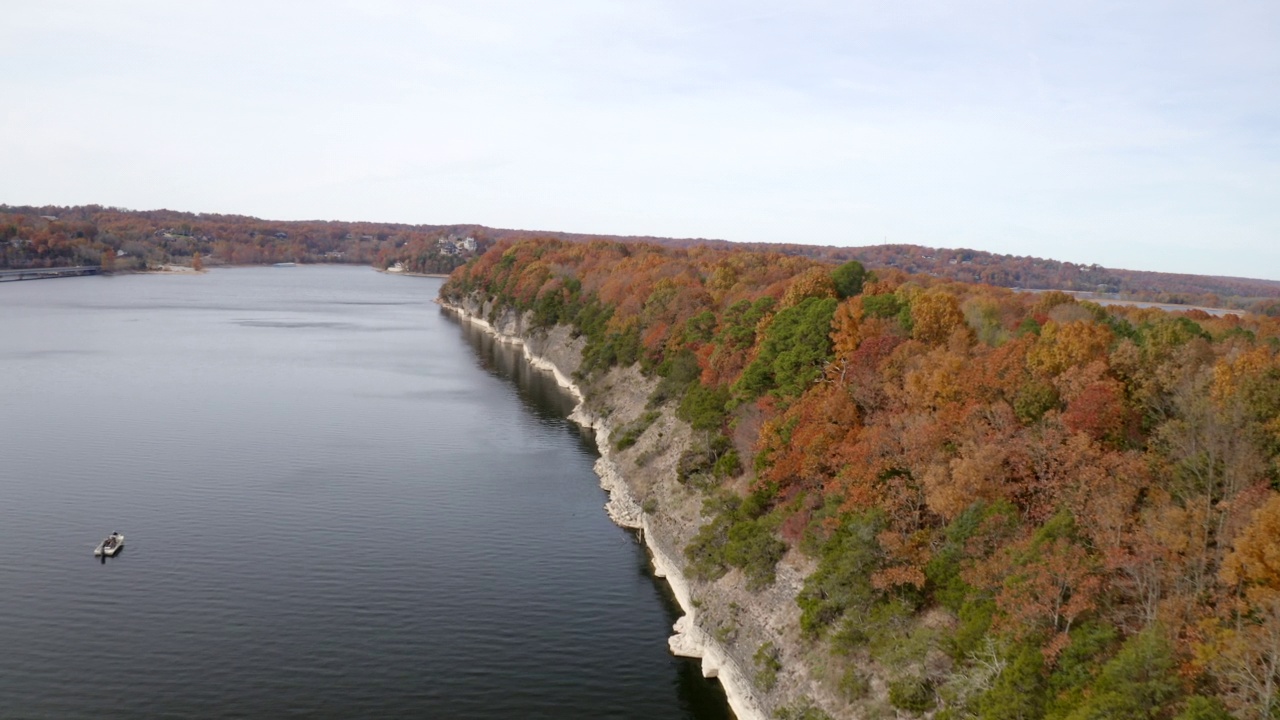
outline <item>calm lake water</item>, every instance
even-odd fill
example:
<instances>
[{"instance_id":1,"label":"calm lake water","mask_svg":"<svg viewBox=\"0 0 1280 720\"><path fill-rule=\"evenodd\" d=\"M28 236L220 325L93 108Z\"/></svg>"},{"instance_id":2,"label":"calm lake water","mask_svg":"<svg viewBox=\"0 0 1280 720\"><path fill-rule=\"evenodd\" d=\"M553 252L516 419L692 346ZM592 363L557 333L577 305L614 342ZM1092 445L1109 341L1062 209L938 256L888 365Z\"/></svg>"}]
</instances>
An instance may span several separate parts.
<instances>
[{"instance_id":1,"label":"calm lake water","mask_svg":"<svg viewBox=\"0 0 1280 720\"><path fill-rule=\"evenodd\" d=\"M132 276L48 280L0 284L0 718L296 717L319 718L724 718L730 716L719 687L701 678L696 663L670 657L665 646L676 611L632 535L609 522L594 473L594 441L564 418L573 404L547 377L529 369L514 352L459 324L432 304L440 280L386 276L363 267L222 269L198 276ZM120 556L102 562L91 555L96 542L115 529L127 536Z\"/></svg>"}]
</instances>

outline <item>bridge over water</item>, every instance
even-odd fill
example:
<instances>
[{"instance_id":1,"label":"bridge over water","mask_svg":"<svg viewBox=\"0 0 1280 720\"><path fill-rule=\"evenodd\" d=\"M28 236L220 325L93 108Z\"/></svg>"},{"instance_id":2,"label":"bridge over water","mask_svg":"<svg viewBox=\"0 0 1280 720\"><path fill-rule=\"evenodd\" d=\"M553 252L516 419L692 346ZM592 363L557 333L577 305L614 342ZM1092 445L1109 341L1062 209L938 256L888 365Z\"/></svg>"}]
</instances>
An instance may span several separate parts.
<instances>
[{"instance_id":1,"label":"bridge over water","mask_svg":"<svg viewBox=\"0 0 1280 720\"><path fill-rule=\"evenodd\" d=\"M102 266L78 266L75 267L39 268L4 270L0 270L0 282L26 280L93 275L99 274Z\"/></svg>"}]
</instances>

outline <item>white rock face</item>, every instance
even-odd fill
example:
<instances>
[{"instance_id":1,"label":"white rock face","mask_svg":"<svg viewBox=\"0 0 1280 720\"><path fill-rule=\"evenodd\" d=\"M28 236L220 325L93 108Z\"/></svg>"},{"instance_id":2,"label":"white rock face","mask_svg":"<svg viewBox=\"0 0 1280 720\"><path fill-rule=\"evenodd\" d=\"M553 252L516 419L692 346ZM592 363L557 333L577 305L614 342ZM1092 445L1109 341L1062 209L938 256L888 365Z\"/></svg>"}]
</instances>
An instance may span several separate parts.
<instances>
[{"instance_id":1,"label":"white rock face","mask_svg":"<svg viewBox=\"0 0 1280 720\"><path fill-rule=\"evenodd\" d=\"M602 487L610 494L605 509L610 518L620 526L638 530L650 551L655 575L667 581L684 613L676 622L668 645L673 655L701 659L702 672L705 677L718 679L725 691L731 708L739 720L764 720L768 717L755 696L750 677L717 640L697 625L696 609L690 587L677 562L662 549L649 518L635 498L630 487L611 458L612 446L609 439L613 429L606 420L587 409L583 390L569 377L580 360L579 347L570 351L576 356L559 358L566 368L548 358L558 349L566 346L552 338L525 339L519 318L504 318L497 328L479 316L485 308L468 308L442 303L461 318L484 329L501 342L522 346L524 357L535 367L550 372L559 384L579 400L569 419L595 431L601 456L594 466Z\"/></svg>"}]
</instances>

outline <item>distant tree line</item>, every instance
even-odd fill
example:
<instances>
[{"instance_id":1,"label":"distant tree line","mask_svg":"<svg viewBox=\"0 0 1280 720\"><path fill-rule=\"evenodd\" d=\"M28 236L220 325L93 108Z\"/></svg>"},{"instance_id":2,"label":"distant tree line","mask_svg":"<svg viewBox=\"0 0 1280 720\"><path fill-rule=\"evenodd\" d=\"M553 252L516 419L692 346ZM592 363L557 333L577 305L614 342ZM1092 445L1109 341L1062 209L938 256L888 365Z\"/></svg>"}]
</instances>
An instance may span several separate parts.
<instances>
[{"instance_id":1,"label":"distant tree line","mask_svg":"<svg viewBox=\"0 0 1280 720\"><path fill-rule=\"evenodd\" d=\"M1012 288L1098 293L1125 299L1171 304L1242 309L1280 317L1280 281L1104 268L1095 264L1080 264L1027 256L1004 255L969 249L941 249L914 245L892 244L851 247L761 243L730 243L723 241L659 240L661 244L678 247L702 244L717 248L770 252L809 257L839 263L855 259L869 269L898 269L911 274L921 274L942 279Z\"/></svg>"},{"instance_id":2,"label":"distant tree line","mask_svg":"<svg viewBox=\"0 0 1280 720\"><path fill-rule=\"evenodd\" d=\"M157 211L131 211L95 206L65 207L0 207L0 268L36 268L99 264L109 271L140 271L171 263L191 265L197 256L205 266L267 264L279 262L371 264L383 268L399 263L410 271L445 274L483 251L494 241L474 226L437 226L321 221L270 221L244 216ZM473 238L467 247L450 239Z\"/></svg>"},{"instance_id":3,"label":"distant tree line","mask_svg":"<svg viewBox=\"0 0 1280 720\"><path fill-rule=\"evenodd\" d=\"M724 250L741 250L809 258L837 264L855 260L868 269L893 269L942 279L1012 288L1102 293L1125 299L1248 310L1280 317L1280 285L1279 281L1121 270L1025 256L1003 255L968 249L940 249L904 244L846 247L803 244L733 243L718 240L612 236L488 228L480 225L418 225L324 221L273 221L243 216L164 211L132 211L98 206L42 207L0 205L0 268L49 267L99 263L106 249L114 251L118 269L129 270L173 262L184 263L198 250L209 265L287 262L330 262L372 264L383 269L398 264L408 272L447 274L498 241L549 239L579 243L600 241L645 242L675 248L706 247Z\"/></svg>"}]
</instances>

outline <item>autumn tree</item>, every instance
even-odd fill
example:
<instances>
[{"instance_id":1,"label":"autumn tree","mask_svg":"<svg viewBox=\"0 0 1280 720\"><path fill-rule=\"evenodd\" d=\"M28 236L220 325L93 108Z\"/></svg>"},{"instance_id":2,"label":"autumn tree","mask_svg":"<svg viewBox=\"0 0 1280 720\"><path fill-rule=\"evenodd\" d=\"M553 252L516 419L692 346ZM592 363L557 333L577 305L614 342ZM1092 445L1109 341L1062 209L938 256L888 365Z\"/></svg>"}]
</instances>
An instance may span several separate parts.
<instances>
[{"instance_id":1,"label":"autumn tree","mask_svg":"<svg viewBox=\"0 0 1280 720\"><path fill-rule=\"evenodd\" d=\"M957 299L951 294L941 290L931 290L916 296L911 303L911 317L913 324L913 337L926 343L934 344L943 342L950 337L953 331L964 326L964 316L959 307Z\"/></svg>"},{"instance_id":2,"label":"autumn tree","mask_svg":"<svg viewBox=\"0 0 1280 720\"><path fill-rule=\"evenodd\" d=\"M1229 689L1227 700L1244 718L1272 719L1280 705L1280 494L1272 493L1267 502L1254 512L1252 521L1239 536L1224 563L1220 574L1223 582L1236 589L1237 604L1231 618L1220 626L1210 647L1211 657L1210 664Z\"/></svg>"}]
</instances>

